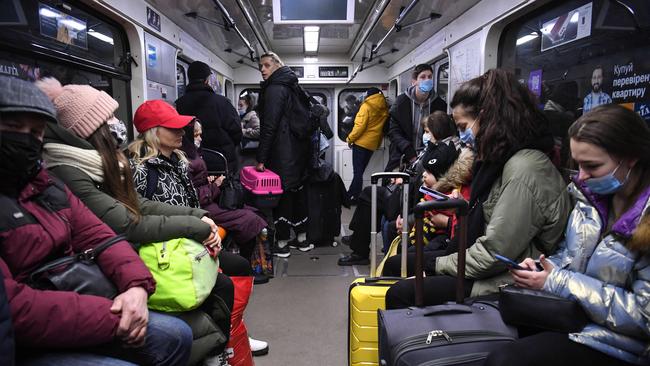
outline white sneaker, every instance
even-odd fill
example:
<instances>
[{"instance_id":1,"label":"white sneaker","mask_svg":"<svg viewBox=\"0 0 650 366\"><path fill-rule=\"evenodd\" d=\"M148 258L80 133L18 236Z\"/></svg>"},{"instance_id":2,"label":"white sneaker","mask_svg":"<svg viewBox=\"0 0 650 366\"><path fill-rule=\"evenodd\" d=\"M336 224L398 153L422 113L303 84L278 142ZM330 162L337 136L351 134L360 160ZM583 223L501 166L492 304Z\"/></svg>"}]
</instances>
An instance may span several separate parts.
<instances>
[{"instance_id":1,"label":"white sneaker","mask_svg":"<svg viewBox=\"0 0 650 366\"><path fill-rule=\"evenodd\" d=\"M204 361L203 366L229 366L231 365L228 363L228 359L229 355L228 354L225 350L222 354L208 358Z\"/></svg>"},{"instance_id":2,"label":"white sneaker","mask_svg":"<svg viewBox=\"0 0 650 366\"><path fill-rule=\"evenodd\" d=\"M249 338L249 342L253 356L259 356L268 354L269 350L268 342L263 341L254 339L250 337Z\"/></svg>"}]
</instances>

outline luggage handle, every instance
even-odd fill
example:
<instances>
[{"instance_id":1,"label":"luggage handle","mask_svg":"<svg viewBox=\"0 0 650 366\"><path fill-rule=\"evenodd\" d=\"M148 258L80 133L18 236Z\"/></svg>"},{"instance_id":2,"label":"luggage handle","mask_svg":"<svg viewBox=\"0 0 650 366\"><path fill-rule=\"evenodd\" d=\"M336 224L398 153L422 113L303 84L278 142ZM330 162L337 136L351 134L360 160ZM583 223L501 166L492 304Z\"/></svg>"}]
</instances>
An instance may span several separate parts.
<instances>
[{"instance_id":1,"label":"luggage handle","mask_svg":"<svg viewBox=\"0 0 650 366\"><path fill-rule=\"evenodd\" d=\"M450 313L462 313L460 314L474 313L471 307L465 305L449 304L440 305L434 306L427 308L423 315L424 316L430 316L439 315L445 313L449 314Z\"/></svg>"},{"instance_id":2,"label":"luggage handle","mask_svg":"<svg viewBox=\"0 0 650 366\"><path fill-rule=\"evenodd\" d=\"M382 276L378 277L370 277L365 279L365 283L367 284L372 283L376 283L380 281L389 281L393 280L395 281L405 279L402 277L385 276Z\"/></svg>"},{"instance_id":3,"label":"luggage handle","mask_svg":"<svg viewBox=\"0 0 650 366\"><path fill-rule=\"evenodd\" d=\"M443 201L429 201L418 203L414 209L415 218L416 254L415 283L415 306L422 307L424 302L423 275L423 220L425 211L436 210L455 209L457 216L459 229L456 234L458 237L458 261L456 291L456 303L462 304L464 300L464 286L466 250L467 246L467 216L469 209L468 202L463 199L452 199Z\"/></svg>"},{"instance_id":4,"label":"luggage handle","mask_svg":"<svg viewBox=\"0 0 650 366\"><path fill-rule=\"evenodd\" d=\"M399 178L403 179L404 184L405 183L409 183L410 177L410 175L406 173L400 172L380 172L376 173L371 174L371 183L372 185L376 185L380 179L384 179Z\"/></svg>"},{"instance_id":5,"label":"luggage handle","mask_svg":"<svg viewBox=\"0 0 650 366\"><path fill-rule=\"evenodd\" d=\"M405 221L408 216L408 206L409 184L410 178L409 174L400 172L379 172L371 175L371 232L370 265L370 278L377 277L376 271L377 265L376 259L377 229L377 185L380 180L386 178L400 178L403 180L402 199L402 206L403 210L402 217ZM407 260L408 238L408 225L403 225L401 235L401 278L407 278Z\"/></svg>"}]
</instances>

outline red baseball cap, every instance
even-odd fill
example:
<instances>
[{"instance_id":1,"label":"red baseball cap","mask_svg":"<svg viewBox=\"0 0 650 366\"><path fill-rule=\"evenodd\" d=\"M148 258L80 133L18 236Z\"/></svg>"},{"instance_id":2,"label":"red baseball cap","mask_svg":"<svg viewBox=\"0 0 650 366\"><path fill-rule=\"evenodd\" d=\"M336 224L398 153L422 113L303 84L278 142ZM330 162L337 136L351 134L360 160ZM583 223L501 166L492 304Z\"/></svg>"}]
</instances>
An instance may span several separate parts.
<instances>
[{"instance_id":1,"label":"red baseball cap","mask_svg":"<svg viewBox=\"0 0 650 366\"><path fill-rule=\"evenodd\" d=\"M140 134L154 127L160 126L172 129L179 129L184 127L197 117L192 116L180 115L173 106L162 100L152 100L144 102L136 111L133 122L136 129Z\"/></svg>"}]
</instances>

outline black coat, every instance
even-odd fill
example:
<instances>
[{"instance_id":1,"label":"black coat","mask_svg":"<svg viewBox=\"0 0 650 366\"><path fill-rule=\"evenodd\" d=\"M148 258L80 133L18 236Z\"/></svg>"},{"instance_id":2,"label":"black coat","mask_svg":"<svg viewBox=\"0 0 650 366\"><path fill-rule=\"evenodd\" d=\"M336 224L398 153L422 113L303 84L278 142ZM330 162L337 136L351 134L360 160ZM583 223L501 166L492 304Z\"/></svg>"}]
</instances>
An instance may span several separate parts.
<instances>
[{"instance_id":1,"label":"black coat","mask_svg":"<svg viewBox=\"0 0 650 366\"><path fill-rule=\"evenodd\" d=\"M212 88L204 84L189 84L185 94L175 102L177 110L180 114L196 116L199 119L203 129L202 142L203 147L221 152L225 156L228 161L229 168L232 172L237 170L238 162L236 147L240 144L242 137L242 133L239 115L237 111L228 99L215 93Z\"/></svg>"},{"instance_id":2,"label":"black coat","mask_svg":"<svg viewBox=\"0 0 650 366\"><path fill-rule=\"evenodd\" d=\"M261 83L261 90L257 110L260 121L260 139L256 157L258 162L262 163L281 177L283 189L295 189L301 185L306 176L307 164L309 160L310 142L309 138L299 139L291 132L290 127L293 118L308 118L308 110L300 107L302 102L295 90L298 80L291 68L285 66L278 69L265 81Z\"/></svg>"},{"instance_id":3,"label":"black coat","mask_svg":"<svg viewBox=\"0 0 650 366\"><path fill-rule=\"evenodd\" d=\"M399 166L402 154L407 161L417 156L413 143L414 135L412 119L413 119L412 108L412 100L405 92L397 97L395 102L390 109L390 118L388 135L390 142L390 154L389 161L385 169L387 171L391 171ZM429 103L429 114L439 110L447 112L447 103L438 96Z\"/></svg>"},{"instance_id":4,"label":"black coat","mask_svg":"<svg viewBox=\"0 0 650 366\"><path fill-rule=\"evenodd\" d=\"M309 242L324 246L331 245L335 237L340 235L342 205L348 205L345 186L341 178L338 174L334 173L328 181L324 182L311 183L308 188L308 214L307 235Z\"/></svg>"}]
</instances>

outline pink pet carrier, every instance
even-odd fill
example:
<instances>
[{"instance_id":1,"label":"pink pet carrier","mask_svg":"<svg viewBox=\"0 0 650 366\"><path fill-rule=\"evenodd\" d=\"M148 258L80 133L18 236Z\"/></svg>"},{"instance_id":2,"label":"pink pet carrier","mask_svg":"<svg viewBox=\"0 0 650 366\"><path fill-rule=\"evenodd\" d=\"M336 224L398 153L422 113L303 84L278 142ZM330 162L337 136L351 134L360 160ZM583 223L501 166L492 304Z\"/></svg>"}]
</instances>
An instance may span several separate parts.
<instances>
[{"instance_id":1,"label":"pink pet carrier","mask_svg":"<svg viewBox=\"0 0 650 366\"><path fill-rule=\"evenodd\" d=\"M272 208L276 207L283 192L281 185L281 181L279 176L267 168L264 172L257 172L253 166L247 166L242 168L240 175L240 180L242 185L245 189L246 200L253 206L259 208Z\"/></svg>"}]
</instances>

